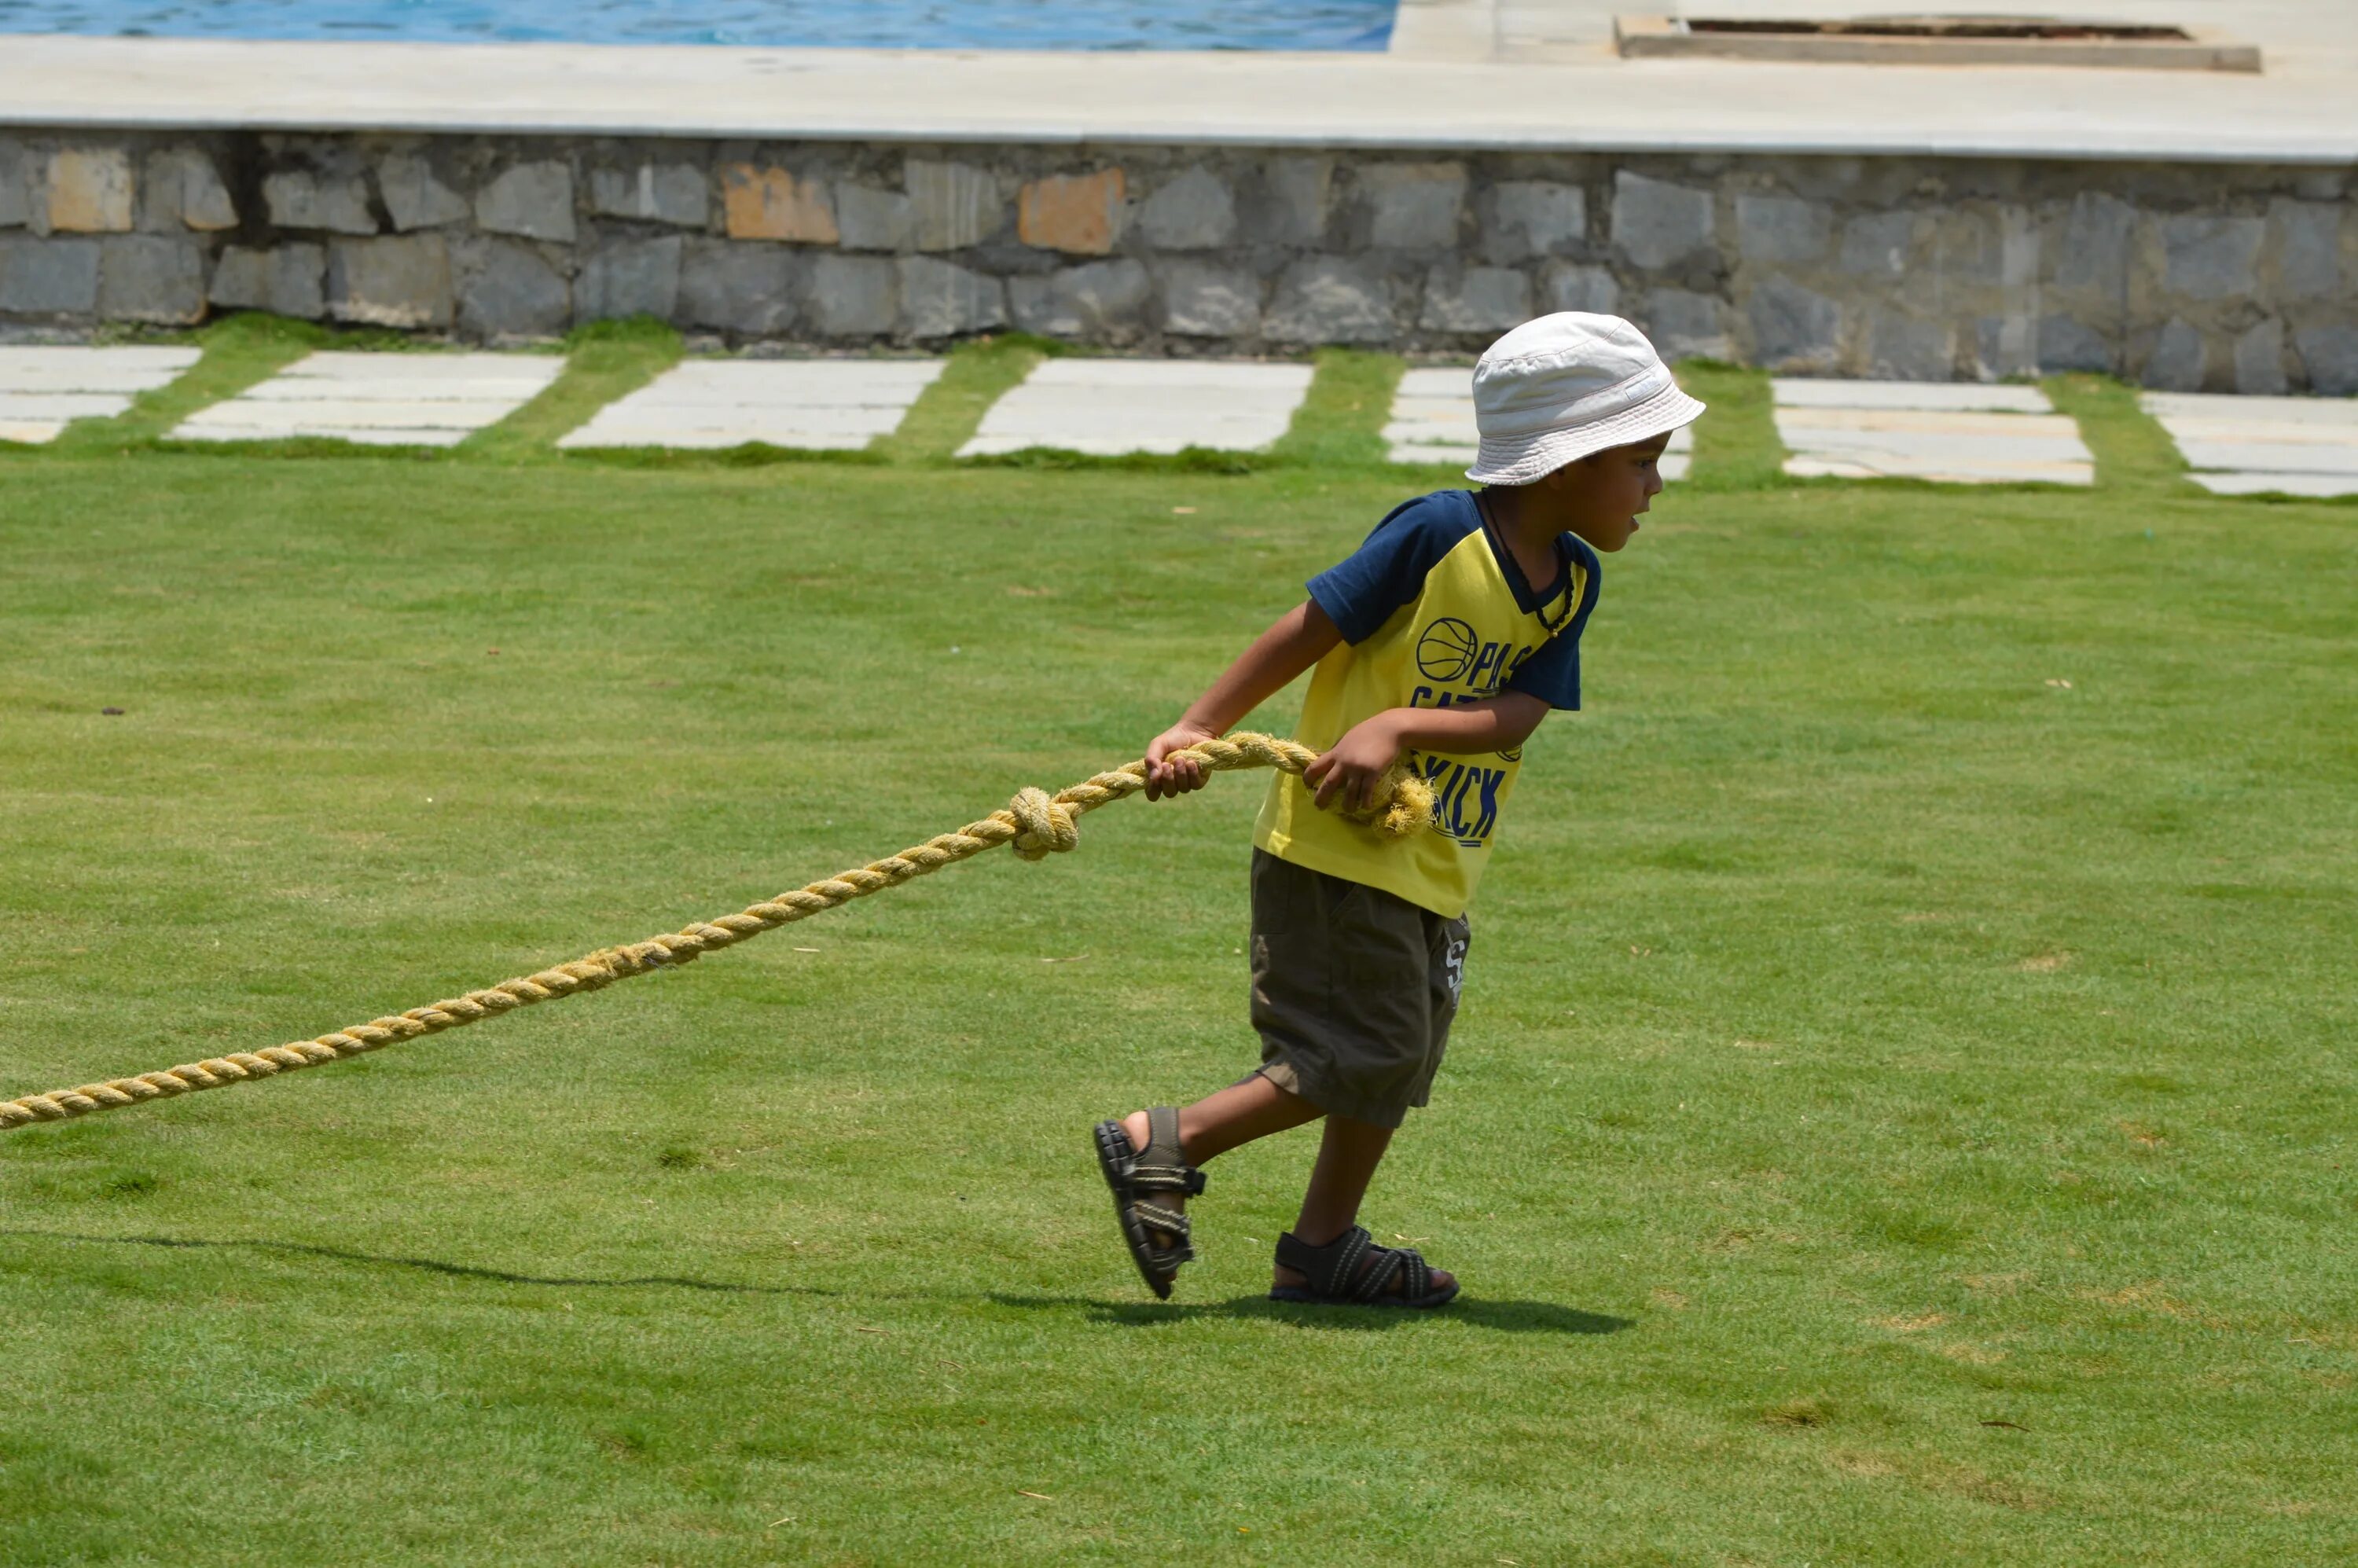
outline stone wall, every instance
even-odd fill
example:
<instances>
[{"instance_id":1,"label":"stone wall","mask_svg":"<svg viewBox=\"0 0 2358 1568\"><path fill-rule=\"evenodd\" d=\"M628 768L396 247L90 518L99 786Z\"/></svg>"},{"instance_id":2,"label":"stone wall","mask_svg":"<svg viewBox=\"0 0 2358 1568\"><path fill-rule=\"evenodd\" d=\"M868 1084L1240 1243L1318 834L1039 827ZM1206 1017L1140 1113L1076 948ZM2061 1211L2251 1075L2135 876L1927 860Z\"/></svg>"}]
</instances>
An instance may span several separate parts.
<instances>
[{"instance_id":1,"label":"stone wall","mask_svg":"<svg viewBox=\"0 0 2358 1568\"><path fill-rule=\"evenodd\" d=\"M493 341L551 336L579 321L644 312L728 341L925 344L1010 328L1148 353L1284 352L1324 342L1465 351L1535 312L1586 308L1632 316L1671 354L1710 354L1790 371L1942 380L2090 368L2179 389L2358 393L2358 169L1883 158L1411 153L1249 148L971 146L546 138L0 132L0 330L85 330L103 320L188 324L235 308Z\"/></svg>"}]
</instances>

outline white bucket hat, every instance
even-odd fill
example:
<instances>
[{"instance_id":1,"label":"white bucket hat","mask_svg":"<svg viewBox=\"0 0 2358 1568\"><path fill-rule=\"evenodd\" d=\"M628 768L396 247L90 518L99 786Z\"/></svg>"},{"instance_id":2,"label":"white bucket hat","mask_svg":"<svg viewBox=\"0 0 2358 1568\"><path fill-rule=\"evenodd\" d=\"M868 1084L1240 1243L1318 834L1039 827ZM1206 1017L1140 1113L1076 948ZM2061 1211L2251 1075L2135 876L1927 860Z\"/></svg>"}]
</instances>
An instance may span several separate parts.
<instances>
[{"instance_id":1,"label":"white bucket hat","mask_svg":"<svg viewBox=\"0 0 2358 1568\"><path fill-rule=\"evenodd\" d=\"M1491 484L1528 484L1576 460L1611 448L1645 440L1689 424L1705 411L1705 405L1683 393L1645 335L1620 317L1561 311L1533 319L1506 333L1483 353L1472 374L1479 446L1468 480Z\"/></svg>"}]
</instances>

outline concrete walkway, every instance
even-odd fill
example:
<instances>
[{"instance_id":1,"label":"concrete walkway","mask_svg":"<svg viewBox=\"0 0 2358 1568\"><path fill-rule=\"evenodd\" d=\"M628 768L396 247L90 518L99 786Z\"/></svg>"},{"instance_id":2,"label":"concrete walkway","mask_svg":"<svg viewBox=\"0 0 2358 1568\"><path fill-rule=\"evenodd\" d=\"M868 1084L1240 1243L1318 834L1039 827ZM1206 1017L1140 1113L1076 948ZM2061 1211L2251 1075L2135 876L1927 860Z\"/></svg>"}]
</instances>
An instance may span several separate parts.
<instances>
[{"instance_id":1,"label":"concrete walkway","mask_svg":"<svg viewBox=\"0 0 2358 1568\"><path fill-rule=\"evenodd\" d=\"M562 356L493 352L438 353L322 351L313 353L233 399L203 408L170 433L175 439L217 441L323 438L371 445L451 446L513 412L556 380L566 365Z\"/></svg>"},{"instance_id":2,"label":"concrete walkway","mask_svg":"<svg viewBox=\"0 0 2358 1568\"><path fill-rule=\"evenodd\" d=\"M0 441L43 445L56 438L74 419L114 417L127 410L135 394L163 386L196 362L200 351L193 348L139 347L0 346Z\"/></svg>"},{"instance_id":3,"label":"concrete walkway","mask_svg":"<svg viewBox=\"0 0 2358 1568\"><path fill-rule=\"evenodd\" d=\"M1851 478L1906 477L1956 483L2034 482L2093 485L2093 460L2071 419L2055 413L2044 392L2033 386L1777 379L1772 382L1777 433L1790 453L1783 470L1791 476Z\"/></svg>"},{"instance_id":4,"label":"concrete walkway","mask_svg":"<svg viewBox=\"0 0 2358 1568\"><path fill-rule=\"evenodd\" d=\"M1159 361L1065 358L1046 360L987 412L976 435L957 454L962 457L1004 454L1030 448L1049 448L1093 454L1174 453L1187 448L1243 451L1262 449L1283 436L1311 384L1314 370L1309 365L1205 361Z\"/></svg>"},{"instance_id":5,"label":"concrete walkway","mask_svg":"<svg viewBox=\"0 0 2358 1568\"><path fill-rule=\"evenodd\" d=\"M798 449L857 449L894 430L921 393L939 376L946 361L927 359L788 361L710 360L684 362L647 385L600 409L589 423L563 437L557 445L563 449L652 447L680 449L723 449L753 443Z\"/></svg>"},{"instance_id":6,"label":"concrete walkway","mask_svg":"<svg viewBox=\"0 0 2358 1568\"><path fill-rule=\"evenodd\" d=\"M2358 494L2358 400L2234 396L2156 393L2143 397L2144 408L2164 427L2191 468L2193 481L2216 494L2278 493L2323 497Z\"/></svg>"},{"instance_id":7,"label":"concrete walkway","mask_svg":"<svg viewBox=\"0 0 2358 1568\"><path fill-rule=\"evenodd\" d=\"M2267 74L2089 70L1893 67L1618 59L1601 40L1611 12L1599 5L1499 4L1425 17L1403 7L1402 48L1390 54L979 52L362 43L17 37L0 49L0 123L34 126L212 128L246 131L362 129L955 142L1237 145L1678 152L1736 151L2353 164L2358 153L2358 7L2278 0L2237 7L2198 6L2190 0L2087 0L2080 11L2197 16L2246 30L2270 49Z\"/></svg>"}]
</instances>

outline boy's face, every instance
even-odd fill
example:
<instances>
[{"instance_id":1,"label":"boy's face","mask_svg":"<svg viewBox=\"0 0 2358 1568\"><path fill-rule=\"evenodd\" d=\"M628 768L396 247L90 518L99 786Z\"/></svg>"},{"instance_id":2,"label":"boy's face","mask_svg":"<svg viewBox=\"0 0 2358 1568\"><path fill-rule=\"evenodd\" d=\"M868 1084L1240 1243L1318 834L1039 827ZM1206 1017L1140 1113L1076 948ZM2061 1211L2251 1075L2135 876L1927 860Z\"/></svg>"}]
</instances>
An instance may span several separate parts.
<instances>
[{"instance_id":1,"label":"boy's face","mask_svg":"<svg viewBox=\"0 0 2358 1568\"><path fill-rule=\"evenodd\" d=\"M1639 527L1638 518L1649 510L1651 499L1664 488L1657 465L1671 438L1667 433L1639 443L1609 449L1577 460L1545 476L1532 488L1558 527L1571 532L1602 553L1620 551Z\"/></svg>"}]
</instances>

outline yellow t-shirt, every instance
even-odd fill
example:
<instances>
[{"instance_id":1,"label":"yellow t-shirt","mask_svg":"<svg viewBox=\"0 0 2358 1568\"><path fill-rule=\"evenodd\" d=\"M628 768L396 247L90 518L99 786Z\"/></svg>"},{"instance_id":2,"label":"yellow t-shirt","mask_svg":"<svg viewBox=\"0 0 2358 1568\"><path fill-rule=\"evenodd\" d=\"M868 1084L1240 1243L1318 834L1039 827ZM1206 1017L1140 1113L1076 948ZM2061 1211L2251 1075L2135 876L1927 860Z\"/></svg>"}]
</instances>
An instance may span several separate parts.
<instances>
[{"instance_id":1,"label":"yellow t-shirt","mask_svg":"<svg viewBox=\"0 0 2358 1568\"><path fill-rule=\"evenodd\" d=\"M1517 689L1566 709L1579 707L1578 639L1598 595L1599 566L1592 548L1571 534L1559 535L1555 580L1533 589L1512 557L1484 524L1472 492L1446 490L1409 503L1384 518L1356 554L1307 583L1309 593L1342 632L1345 641L1321 659L1314 673L1295 739L1323 752L1356 724L1379 711L1401 707L1447 707ZM1448 918L1463 914L1480 876L1520 767L1520 751L1462 756L1409 751L1403 760L1431 782L1436 794L1436 829L1399 843L1314 806L1312 792L1293 774L1275 774L1256 825L1255 844L1282 860L1389 892Z\"/></svg>"}]
</instances>

